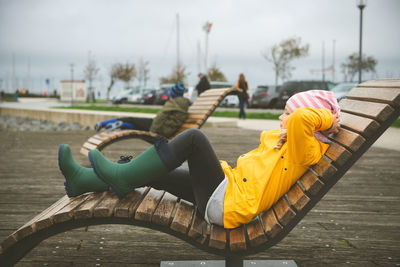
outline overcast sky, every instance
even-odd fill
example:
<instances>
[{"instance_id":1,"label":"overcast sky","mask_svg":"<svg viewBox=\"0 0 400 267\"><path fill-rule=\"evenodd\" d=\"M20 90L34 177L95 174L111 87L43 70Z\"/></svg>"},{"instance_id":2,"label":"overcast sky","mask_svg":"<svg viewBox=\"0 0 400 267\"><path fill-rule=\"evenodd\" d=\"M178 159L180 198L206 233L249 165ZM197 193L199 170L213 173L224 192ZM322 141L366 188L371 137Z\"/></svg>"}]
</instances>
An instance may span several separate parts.
<instances>
[{"instance_id":1,"label":"overcast sky","mask_svg":"<svg viewBox=\"0 0 400 267\"><path fill-rule=\"evenodd\" d=\"M293 61L293 79L321 79L321 74L313 74L312 70L321 70L323 42L325 46L325 66L330 66L335 52L336 81L343 80L339 65L353 52L359 52L359 11L355 0L249 0L223 1L207 0L199 1L177 0L160 1L126 0L0 0L0 75L2 89L12 85L13 68L12 59L14 53L15 71L19 87L26 85L29 72L34 88L45 87L44 79L49 78L57 88L59 80L70 78L70 63L74 63L74 78L84 79L83 71L90 51L100 69L96 85L100 90L109 84L108 74L111 64L118 62L129 62L137 64L140 57L149 61L151 79L148 86L157 86L159 77L169 75L176 62L177 40L176 13L180 15L180 58L190 73L188 84L195 85L197 81L197 73L204 70L205 33L202 28L207 20L213 23L209 38L209 65L216 64L225 74L230 82L235 82L240 72L245 74L251 87L261 84L274 84L274 75L271 63L262 58L262 51L283 40L292 37L301 37L302 43L310 45L309 56ZM363 52L377 59L377 78L400 77L400 0L369 0L364 11ZM364 74L365 79L375 78L369 74ZM201 58L199 63L198 50L199 42ZM331 80L333 75L327 74L326 78Z\"/></svg>"}]
</instances>

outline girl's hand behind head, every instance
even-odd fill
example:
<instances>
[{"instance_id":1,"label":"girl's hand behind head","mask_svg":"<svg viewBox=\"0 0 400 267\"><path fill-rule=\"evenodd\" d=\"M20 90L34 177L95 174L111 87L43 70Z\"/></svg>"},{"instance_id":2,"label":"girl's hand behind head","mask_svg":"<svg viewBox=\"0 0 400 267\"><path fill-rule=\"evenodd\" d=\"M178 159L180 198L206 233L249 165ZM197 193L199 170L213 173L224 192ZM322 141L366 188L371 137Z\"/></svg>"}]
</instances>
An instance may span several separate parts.
<instances>
[{"instance_id":1,"label":"girl's hand behind head","mask_svg":"<svg viewBox=\"0 0 400 267\"><path fill-rule=\"evenodd\" d=\"M341 127L340 126L340 119L338 114L336 113L333 114L334 118L332 125L329 129L322 132L325 136L327 136L332 133L337 134L339 131Z\"/></svg>"}]
</instances>

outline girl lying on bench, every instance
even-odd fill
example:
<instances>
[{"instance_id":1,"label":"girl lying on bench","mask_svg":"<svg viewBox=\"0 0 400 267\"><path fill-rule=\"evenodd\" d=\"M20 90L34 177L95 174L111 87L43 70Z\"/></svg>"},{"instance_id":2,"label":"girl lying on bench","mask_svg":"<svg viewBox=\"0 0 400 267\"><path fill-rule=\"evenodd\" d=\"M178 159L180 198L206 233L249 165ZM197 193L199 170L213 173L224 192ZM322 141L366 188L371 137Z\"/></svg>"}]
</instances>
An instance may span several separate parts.
<instances>
[{"instance_id":1,"label":"girl lying on bench","mask_svg":"<svg viewBox=\"0 0 400 267\"><path fill-rule=\"evenodd\" d=\"M97 150L90 151L89 156L92 168L84 168L74 161L68 145L61 145L59 149L59 167L65 178L65 186L68 196L72 197L87 192L105 191L110 189L122 198L138 187L147 185L167 191L177 196L196 203L198 210L208 223L217 224L227 228L233 228L249 222L256 216L273 205L310 166L318 162L329 146L328 135L339 131L340 109L332 93L328 91L312 90L294 95L287 102L284 113L279 117L281 130L262 131L259 147L239 157L235 168L230 167L225 161L219 161L206 136L198 129L191 129L183 132L169 142L162 138L151 147L130 162L122 164L114 163L108 160ZM178 167L187 159L189 170Z\"/></svg>"}]
</instances>

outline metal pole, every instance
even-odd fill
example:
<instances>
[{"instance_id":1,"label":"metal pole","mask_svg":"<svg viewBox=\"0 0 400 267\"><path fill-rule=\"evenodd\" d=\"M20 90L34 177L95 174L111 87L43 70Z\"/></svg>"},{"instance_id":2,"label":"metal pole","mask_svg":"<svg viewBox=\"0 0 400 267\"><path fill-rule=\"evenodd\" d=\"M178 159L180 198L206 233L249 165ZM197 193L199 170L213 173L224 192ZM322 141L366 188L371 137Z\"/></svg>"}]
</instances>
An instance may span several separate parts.
<instances>
[{"instance_id":1,"label":"metal pole","mask_svg":"<svg viewBox=\"0 0 400 267\"><path fill-rule=\"evenodd\" d=\"M332 57L332 82L335 82L335 44L336 40L333 40L333 44Z\"/></svg>"},{"instance_id":2,"label":"metal pole","mask_svg":"<svg viewBox=\"0 0 400 267\"><path fill-rule=\"evenodd\" d=\"M198 73L202 72L201 71L201 53L200 46L200 42L198 39L197 48L197 57L198 69Z\"/></svg>"},{"instance_id":3,"label":"metal pole","mask_svg":"<svg viewBox=\"0 0 400 267\"><path fill-rule=\"evenodd\" d=\"M213 23L211 23L207 21L203 28L204 29L206 33L205 44L205 73L209 72L208 71L208 36L210 32L212 24Z\"/></svg>"},{"instance_id":4,"label":"metal pole","mask_svg":"<svg viewBox=\"0 0 400 267\"><path fill-rule=\"evenodd\" d=\"M208 69L208 32L206 31L205 47L205 73L207 73Z\"/></svg>"},{"instance_id":5,"label":"metal pole","mask_svg":"<svg viewBox=\"0 0 400 267\"><path fill-rule=\"evenodd\" d=\"M323 42L322 45L322 82L326 81L325 80L325 42Z\"/></svg>"},{"instance_id":6,"label":"metal pole","mask_svg":"<svg viewBox=\"0 0 400 267\"><path fill-rule=\"evenodd\" d=\"M71 106L73 106L74 97L73 96L74 88L73 84L74 85L73 71L74 65L73 63L70 64L71 70Z\"/></svg>"},{"instance_id":7,"label":"metal pole","mask_svg":"<svg viewBox=\"0 0 400 267\"><path fill-rule=\"evenodd\" d=\"M358 6L360 10L360 35L359 42L360 40L359 47L359 60L358 64L359 72L359 81L357 82L361 83L362 79L362 33L363 15L363 10L365 6L365 4L359 4Z\"/></svg>"},{"instance_id":8,"label":"metal pole","mask_svg":"<svg viewBox=\"0 0 400 267\"><path fill-rule=\"evenodd\" d=\"M179 13L176 14L177 24L177 70L180 70L178 69L180 65L180 48L179 44L180 40L179 40L180 38L179 33L180 35L179 22Z\"/></svg>"}]
</instances>

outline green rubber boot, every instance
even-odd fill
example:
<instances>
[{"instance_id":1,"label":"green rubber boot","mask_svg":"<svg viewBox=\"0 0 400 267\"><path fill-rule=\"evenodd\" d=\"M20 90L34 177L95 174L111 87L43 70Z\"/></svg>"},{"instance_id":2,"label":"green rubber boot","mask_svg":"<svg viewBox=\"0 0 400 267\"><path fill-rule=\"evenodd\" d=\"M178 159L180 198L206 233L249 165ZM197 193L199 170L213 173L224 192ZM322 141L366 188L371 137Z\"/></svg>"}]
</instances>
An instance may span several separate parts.
<instances>
[{"instance_id":1,"label":"green rubber boot","mask_svg":"<svg viewBox=\"0 0 400 267\"><path fill-rule=\"evenodd\" d=\"M58 160L60 169L65 178L65 182L64 183L66 192L69 197L74 197L87 192L102 192L108 190L108 185L98 178L94 172L92 168L86 168L77 163L74 159L71 152L70 145L62 144L59 149Z\"/></svg>"},{"instance_id":2,"label":"green rubber boot","mask_svg":"<svg viewBox=\"0 0 400 267\"><path fill-rule=\"evenodd\" d=\"M122 198L131 192L136 188L143 186L151 182L159 179L164 175L168 173L168 170L160 158L154 146L153 146L128 163L122 164L113 163L107 159L97 150L93 150L89 152L89 158L93 169L99 178L109 185L112 191L114 191L119 198Z\"/></svg>"}]
</instances>

